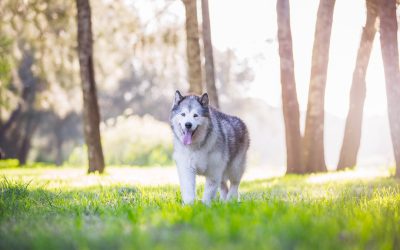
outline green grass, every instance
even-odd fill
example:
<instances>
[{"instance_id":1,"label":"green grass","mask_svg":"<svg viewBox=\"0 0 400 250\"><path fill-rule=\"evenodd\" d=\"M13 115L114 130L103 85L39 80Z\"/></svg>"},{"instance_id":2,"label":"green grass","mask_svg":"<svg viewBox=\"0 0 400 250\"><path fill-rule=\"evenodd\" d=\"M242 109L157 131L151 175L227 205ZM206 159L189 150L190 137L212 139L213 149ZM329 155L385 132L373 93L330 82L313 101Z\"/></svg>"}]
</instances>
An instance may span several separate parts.
<instances>
[{"instance_id":1,"label":"green grass","mask_svg":"<svg viewBox=\"0 0 400 250\"><path fill-rule=\"evenodd\" d=\"M227 203L214 202L209 208L198 202L192 206L182 206L179 189L177 185L151 186L140 186L107 176L86 176L83 170L80 175L64 176L71 170L58 170L50 168L39 168L35 169L0 169L0 249L202 249L400 249L400 181L390 178L364 179L360 178L344 180L329 178L331 174L307 176L292 176L247 182L241 185L241 202ZM48 175L49 171L62 175Z\"/></svg>"}]
</instances>

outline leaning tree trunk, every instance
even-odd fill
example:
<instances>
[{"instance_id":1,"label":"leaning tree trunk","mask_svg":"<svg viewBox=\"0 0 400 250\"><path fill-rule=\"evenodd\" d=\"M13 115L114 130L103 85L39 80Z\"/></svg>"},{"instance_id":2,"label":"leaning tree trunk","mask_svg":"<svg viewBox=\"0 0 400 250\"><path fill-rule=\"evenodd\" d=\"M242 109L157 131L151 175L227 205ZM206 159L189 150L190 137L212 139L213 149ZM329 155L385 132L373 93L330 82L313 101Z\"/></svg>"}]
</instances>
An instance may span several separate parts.
<instances>
[{"instance_id":1,"label":"leaning tree trunk","mask_svg":"<svg viewBox=\"0 0 400 250\"><path fill-rule=\"evenodd\" d=\"M337 170L342 170L349 167L354 167L356 164L358 151L360 146L363 111L366 92L366 83L365 79L370 56L374 39L376 32L377 10L377 5L376 0L367 0L366 3L367 12L366 23L362 33L356 61L356 65L353 74L352 86L350 93L350 105L346 121L344 136L339 159Z\"/></svg>"},{"instance_id":2,"label":"leaning tree trunk","mask_svg":"<svg viewBox=\"0 0 400 250\"><path fill-rule=\"evenodd\" d=\"M326 167L324 155L324 101L329 55L329 49L333 15L335 0L320 0L317 16L315 34L312 57L312 64L309 91L305 130L305 133L303 141L304 165L307 172L322 172L327 170Z\"/></svg>"},{"instance_id":3,"label":"leaning tree trunk","mask_svg":"<svg viewBox=\"0 0 400 250\"><path fill-rule=\"evenodd\" d=\"M188 73L189 81L189 92L197 94L201 94L203 89L202 86L202 76L200 54L199 35L198 26L197 11L196 0L183 0L186 12L186 25L187 47Z\"/></svg>"},{"instance_id":4,"label":"leaning tree trunk","mask_svg":"<svg viewBox=\"0 0 400 250\"><path fill-rule=\"evenodd\" d=\"M209 13L208 0L202 0L202 16L203 38L204 49L205 63L205 72L207 92L209 96L211 103L215 107L219 108L219 103L217 91L215 83L215 71L213 55L213 49L211 37L210 20Z\"/></svg>"},{"instance_id":5,"label":"leaning tree trunk","mask_svg":"<svg viewBox=\"0 0 400 250\"><path fill-rule=\"evenodd\" d=\"M84 133L88 151L89 168L88 171L89 173L98 171L99 173L103 172L105 168L99 129L100 117L96 91L96 87L93 64L92 34L91 25L91 14L89 0L76 0L76 2L78 13L77 17L78 29L78 49L80 68L80 76L82 81L83 103Z\"/></svg>"},{"instance_id":6,"label":"leaning tree trunk","mask_svg":"<svg viewBox=\"0 0 400 250\"><path fill-rule=\"evenodd\" d=\"M385 75L388 112L391 136L396 164L396 176L400 178L400 107L399 103L400 97L400 81L399 58L397 33L398 27L396 15L396 0L380 0L379 3L380 31L380 37L382 56Z\"/></svg>"},{"instance_id":7,"label":"leaning tree trunk","mask_svg":"<svg viewBox=\"0 0 400 250\"><path fill-rule=\"evenodd\" d=\"M299 106L297 98L295 78L291 31L290 20L290 11L289 0L277 0L277 12L278 35L280 62L280 69L282 93L282 101L285 126L286 147L287 157L287 173L303 173L301 141L300 125L299 120Z\"/></svg>"}]
</instances>

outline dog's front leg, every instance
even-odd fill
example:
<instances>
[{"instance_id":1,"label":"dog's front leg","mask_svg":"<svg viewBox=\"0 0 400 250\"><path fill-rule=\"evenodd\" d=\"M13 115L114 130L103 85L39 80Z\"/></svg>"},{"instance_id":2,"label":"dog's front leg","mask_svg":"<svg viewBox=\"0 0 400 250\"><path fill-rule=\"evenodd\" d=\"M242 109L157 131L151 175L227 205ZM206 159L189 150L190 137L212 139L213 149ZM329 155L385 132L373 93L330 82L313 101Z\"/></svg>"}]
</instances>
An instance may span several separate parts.
<instances>
[{"instance_id":1,"label":"dog's front leg","mask_svg":"<svg viewBox=\"0 0 400 250\"><path fill-rule=\"evenodd\" d=\"M214 198L216 197L216 193L218 189L218 187L221 181L218 179L207 177L206 176L206 180L205 184L203 197L202 202L205 204L209 205Z\"/></svg>"},{"instance_id":2,"label":"dog's front leg","mask_svg":"<svg viewBox=\"0 0 400 250\"><path fill-rule=\"evenodd\" d=\"M186 166L183 166L179 167L178 165L178 172L180 184L181 193L183 202L185 204L193 204L195 200L196 185L195 181L196 173L195 175L195 170L190 167Z\"/></svg>"}]
</instances>

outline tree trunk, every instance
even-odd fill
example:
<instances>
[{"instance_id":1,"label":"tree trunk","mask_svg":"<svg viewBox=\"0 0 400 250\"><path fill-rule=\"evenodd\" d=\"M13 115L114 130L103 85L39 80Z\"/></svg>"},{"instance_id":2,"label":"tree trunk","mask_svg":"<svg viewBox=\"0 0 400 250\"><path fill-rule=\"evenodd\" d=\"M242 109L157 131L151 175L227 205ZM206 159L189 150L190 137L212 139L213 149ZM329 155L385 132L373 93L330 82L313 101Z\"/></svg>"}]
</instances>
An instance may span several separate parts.
<instances>
[{"instance_id":1,"label":"tree trunk","mask_svg":"<svg viewBox=\"0 0 400 250\"><path fill-rule=\"evenodd\" d=\"M92 34L91 25L91 16L89 0L76 0L78 13L77 17L78 31L78 51L80 67L80 75L82 83L83 101L84 134L88 150L88 156L89 166L88 173L99 171L99 174L103 172L105 168L99 129L100 117L96 91L96 87L93 64Z\"/></svg>"},{"instance_id":2,"label":"tree trunk","mask_svg":"<svg viewBox=\"0 0 400 250\"><path fill-rule=\"evenodd\" d=\"M28 155L31 148L31 140L39 123L39 119L34 118L37 114L34 109L34 104L36 99L36 95L38 80L32 73L31 68L34 63L33 57L31 51L24 51L22 60L17 70L13 70L13 81L22 88L20 99L16 109L11 114L9 118L0 129L0 146L3 148L6 158L18 158L21 164L25 164Z\"/></svg>"},{"instance_id":3,"label":"tree trunk","mask_svg":"<svg viewBox=\"0 0 400 250\"><path fill-rule=\"evenodd\" d=\"M329 55L329 49L333 15L335 0L320 0L317 16L312 58L312 64L309 91L305 130L304 140L303 141L304 165L307 172L322 172L327 171L324 156L324 101Z\"/></svg>"},{"instance_id":4,"label":"tree trunk","mask_svg":"<svg viewBox=\"0 0 400 250\"><path fill-rule=\"evenodd\" d=\"M287 173L303 173L301 141L300 125L299 120L299 106L297 96L295 78L291 31L290 20L290 11L289 0L277 0L277 13L278 35L280 62L280 69L282 93L282 97L283 113L285 125L286 148L287 156Z\"/></svg>"},{"instance_id":5,"label":"tree trunk","mask_svg":"<svg viewBox=\"0 0 400 250\"><path fill-rule=\"evenodd\" d=\"M33 90L33 88L28 88L25 86L27 85L22 82L21 76L20 78L19 73L20 72L24 69L28 68L29 71L30 69L31 64L29 67L24 66L26 65L28 60L29 60L29 54L24 54L24 57L18 69L19 70L13 69L11 73L12 75L12 81L16 82L19 86L23 86L21 97L21 99L25 102L28 98L30 95L29 90ZM23 110L22 104L18 103L17 107L12 111L10 116L6 122L2 122L0 126L0 144L2 140L3 140L5 135L10 128L20 116Z\"/></svg>"},{"instance_id":6,"label":"tree trunk","mask_svg":"<svg viewBox=\"0 0 400 250\"><path fill-rule=\"evenodd\" d=\"M207 91L212 105L219 108L219 103L217 91L215 83L215 71L213 55L213 49L211 37L210 21L209 14L208 0L202 0L202 12L203 42L204 46L205 66L205 72Z\"/></svg>"},{"instance_id":7,"label":"tree trunk","mask_svg":"<svg viewBox=\"0 0 400 250\"><path fill-rule=\"evenodd\" d=\"M57 140L55 141L56 147L56 155L55 162L56 166L61 166L63 162L63 158L62 145L62 141L61 137L58 136L60 135L56 135L55 139Z\"/></svg>"},{"instance_id":8,"label":"tree trunk","mask_svg":"<svg viewBox=\"0 0 400 250\"><path fill-rule=\"evenodd\" d=\"M367 14L365 26L362 33L355 66L350 94L350 104L346 122L344 136L338 164L337 170L342 170L349 167L354 167L356 164L358 151L360 145L362 125L363 110L366 92L366 84L365 79L370 56L374 39L376 33L377 7L375 0L366 0Z\"/></svg>"},{"instance_id":9,"label":"tree trunk","mask_svg":"<svg viewBox=\"0 0 400 250\"><path fill-rule=\"evenodd\" d=\"M63 146L63 139L62 135L63 123L66 120L58 117L55 118L57 119L55 123L56 125L54 129L54 137L56 154L55 159L56 166L61 166L63 162L63 154L62 150Z\"/></svg>"},{"instance_id":10,"label":"tree trunk","mask_svg":"<svg viewBox=\"0 0 400 250\"><path fill-rule=\"evenodd\" d=\"M38 114L31 109L29 114L27 114L26 121L25 132L19 146L18 159L21 165L25 165L27 161L28 156L31 146L32 138L39 124L39 121L34 121L38 118L35 118Z\"/></svg>"},{"instance_id":11,"label":"tree trunk","mask_svg":"<svg viewBox=\"0 0 400 250\"><path fill-rule=\"evenodd\" d=\"M18 104L17 108L13 110L10 116L6 122L0 126L0 143L6 133L9 128L10 130L11 125L13 125L20 115L22 110L22 105L20 104Z\"/></svg>"},{"instance_id":12,"label":"tree trunk","mask_svg":"<svg viewBox=\"0 0 400 250\"><path fill-rule=\"evenodd\" d=\"M398 27L396 15L396 0L380 0L379 3L380 31L380 37L382 56L385 75L388 112L391 136L396 164L396 177L400 177L400 107L399 103L400 97L400 81L399 58L397 33Z\"/></svg>"},{"instance_id":13,"label":"tree trunk","mask_svg":"<svg viewBox=\"0 0 400 250\"><path fill-rule=\"evenodd\" d=\"M189 92L191 92L199 95L203 92L202 83L202 76L200 54L199 35L197 13L196 0L183 0L186 12L186 25L187 47L188 73L189 81Z\"/></svg>"}]
</instances>

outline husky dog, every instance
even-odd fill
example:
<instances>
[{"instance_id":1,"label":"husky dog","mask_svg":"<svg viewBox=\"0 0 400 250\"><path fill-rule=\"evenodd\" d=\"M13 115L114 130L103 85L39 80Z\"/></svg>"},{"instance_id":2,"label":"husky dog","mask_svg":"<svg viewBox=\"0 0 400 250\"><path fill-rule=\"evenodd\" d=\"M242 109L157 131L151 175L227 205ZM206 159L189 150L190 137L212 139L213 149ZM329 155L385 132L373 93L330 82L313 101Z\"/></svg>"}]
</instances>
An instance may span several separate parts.
<instances>
[{"instance_id":1,"label":"husky dog","mask_svg":"<svg viewBox=\"0 0 400 250\"><path fill-rule=\"evenodd\" d=\"M191 204L195 201L196 186L195 182L196 174L206 176L204 192L202 200L204 204L209 204L216 196L218 188L220 188L220 198L224 201L238 199L238 189L243 174L245 170L246 154L249 147L249 136L247 128L243 121L236 117L227 115L217 110L209 105L209 99L207 93L201 96L193 95L182 96L180 92L176 91L173 105L170 116L170 121L174 136L174 152L173 156L177 166L181 190L182 197L184 204ZM229 189L227 183L228 179L230 183Z\"/></svg>"}]
</instances>

